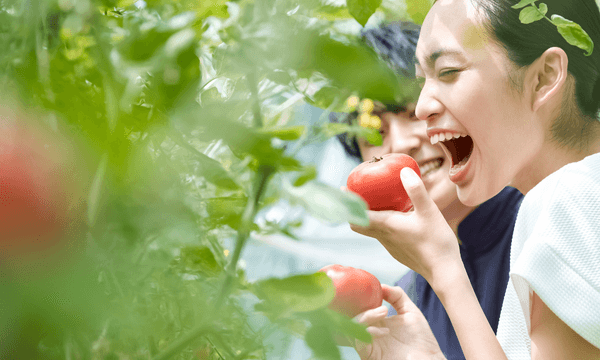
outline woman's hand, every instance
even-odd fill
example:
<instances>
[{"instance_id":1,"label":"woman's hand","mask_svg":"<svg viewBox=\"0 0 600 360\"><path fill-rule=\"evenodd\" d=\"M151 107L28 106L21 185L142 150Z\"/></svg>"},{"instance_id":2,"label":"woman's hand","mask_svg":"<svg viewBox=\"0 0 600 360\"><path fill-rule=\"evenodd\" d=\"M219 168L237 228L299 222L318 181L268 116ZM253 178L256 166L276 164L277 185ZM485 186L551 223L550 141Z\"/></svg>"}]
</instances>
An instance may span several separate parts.
<instances>
[{"instance_id":1,"label":"woman's hand","mask_svg":"<svg viewBox=\"0 0 600 360\"><path fill-rule=\"evenodd\" d=\"M434 202L429 196L423 183L413 170L409 168L403 168L400 176L404 186L414 206L414 210L407 213L392 211L368 211L370 225L366 227L351 224L352 230L361 234L378 239L391 255L400 262L420 274L434 287L435 282L443 283L445 275L449 269L459 269L463 266L460 256L457 238Z\"/></svg>"},{"instance_id":2,"label":"woman's hand","mask_svg":"<svg viewBox=\"0 0 600 360\"><path fill-rule=\"evenodd\" d=\"M355 343L355 348L362 360L376 360L427 359L445 359L429 326L424 316L421 312L400 287L392 287L382 284L383 298L396 309L398 315L387 316L387 308L384 306L364 312L356 317L357 321L368 326L367 330L372 336L373 342L369 344L360 342Z\"/></svg>"}]
</instances>

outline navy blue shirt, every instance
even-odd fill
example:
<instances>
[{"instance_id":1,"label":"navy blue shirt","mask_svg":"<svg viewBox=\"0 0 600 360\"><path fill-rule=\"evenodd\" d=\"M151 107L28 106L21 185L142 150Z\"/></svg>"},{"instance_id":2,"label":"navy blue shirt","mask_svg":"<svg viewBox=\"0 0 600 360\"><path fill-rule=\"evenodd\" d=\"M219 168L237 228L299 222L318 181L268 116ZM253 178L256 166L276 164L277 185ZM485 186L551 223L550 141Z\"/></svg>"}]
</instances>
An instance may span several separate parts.
<instances>
[{"instance_id":1,"label":"navy blue shirt","mask_svg":"<svg viewBox=\"0 0 600 360\"><path fill-rule=\"evenodd\" d=\"M461 222L458 227L458 237L461 241L460 253L473 288L484 312L492 328L496 332L502 304L508 281L511 240L517 213L523 197L519 191L511 187L507 187L494 197L478 207ZM442 304L432 289L424 278L411 270L395 284L401 286L426 317L442 351L448 360L465 359L457 337L449 318ZM396 315L395 309L391 308L388 315Z\"/></svg>"}]
</instances>

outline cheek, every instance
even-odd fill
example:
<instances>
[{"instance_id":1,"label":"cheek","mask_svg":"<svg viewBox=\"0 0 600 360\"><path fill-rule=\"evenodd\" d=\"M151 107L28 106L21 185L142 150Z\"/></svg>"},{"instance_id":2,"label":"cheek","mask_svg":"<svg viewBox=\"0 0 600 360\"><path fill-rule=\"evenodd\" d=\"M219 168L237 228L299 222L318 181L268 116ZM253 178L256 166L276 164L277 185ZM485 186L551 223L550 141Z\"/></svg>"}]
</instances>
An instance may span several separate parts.
<instances>
[{"instance_id":1,"label":"cheek","mask_svg":"<svg viewBox=\"0 0 600 360\"><path fill-rule=\"evenodd\" d=\"M365 161L373 158L374 157L379 157L386 154L390 152L391 151L387 151L387 147L386 149L385 144L381 146L375 147L377 146L371 146L367 145L361 141L359 141L359 148L363 161Z\"/></svg>"},{"instance_id":2,"label":"cheek","mask_svg":"<svg viewBox=\"0 0 600 360\"><path fill-rule=\"evenodd\" d=\"M446 179L437 183L429 190L429 194L432 199L436 204L441 211L457 199L457 194L456 185L449 180L450 179Z\"/></svg>"}]
</instances>

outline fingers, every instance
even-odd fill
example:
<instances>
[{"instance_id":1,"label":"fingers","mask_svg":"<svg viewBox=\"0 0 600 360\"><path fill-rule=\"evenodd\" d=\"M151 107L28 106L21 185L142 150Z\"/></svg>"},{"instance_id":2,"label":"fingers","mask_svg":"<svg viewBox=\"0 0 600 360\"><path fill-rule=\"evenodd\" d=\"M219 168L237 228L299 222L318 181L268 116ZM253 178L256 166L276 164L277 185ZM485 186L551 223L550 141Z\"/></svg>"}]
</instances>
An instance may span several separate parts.
<instances>
[{"instance_id":1,"label":"fingers","mask_svg":"<svg viewBox=\"0 0 600 360\"><path fill-rule=\"evenodd\" d=\"M387 222L390 217L400 215L407 216L409 213L403 213L395 211L375 211L367 210L367 214L369 219L369 226L361 226L353 224L349 224L352 230L361 234L372 237L376 237L379 232L384 228L384 224Z\"/></svg>"},{"instance_id":2,"label":"fingers","mask_svg":"<svg viewBox=\"0 0 600 360\"><path fill-rule=\"evenodd\" d=\"M382 337L388 335L390 332L389 328L386 327L383 321L386 317L388 312L388 308L384 305L374 309L368 310L356 316L356 320L360 323L367 326L367 331L374 337Z\"/></svg>"},{"instance_id":3,"label":"fingers","mask_svg":"<svg viewBox=\"0 0 600 360\"><path fill-rule=\"evenodd\" d=\"M367 328L367 333L368 331L371 335L371 336L376 338L378 337L382 337L386 336L390 334L390 329L386 327L379 327L371 326Z\"/></svg>"},{"instance_id":4,"label":"fingers","mask_svg":"<svg viewBox=\"0 0 600 360\"><path fill-rule=\"evenodd\" d=\"M360 323L367 325L372 325L379 321L383 320L387 315L388 311L387 306L383 305L374 309L368 310L356 316L356 320Z\"/></svg>"},{"instance_id":5,"label":"fingers","mask_svg":"<svg viewBox=\"0 0 600 360\"><path fill-rule=\"evenodd\" d=\"M397 314L402 314L410 308L415 306L408 296L401 287L395 286L391 286L384 284L382 284L383 299L389 303L396 310Z\"/></svg>"},{"instance_id":6,"label":"fingers","mask_svg":"<svg viewBox=\"0 0 600 360\"><path fill-rule=\"evenodd\" d=\"M419 212L421 211L425 211L432 207L436 207L435 203L431 199L428 194L426 189L420 177L409 167L406 167L401 170L400 175L401 180L406 191L413 204L415 211Z\"/></svg>"}]
</instances>

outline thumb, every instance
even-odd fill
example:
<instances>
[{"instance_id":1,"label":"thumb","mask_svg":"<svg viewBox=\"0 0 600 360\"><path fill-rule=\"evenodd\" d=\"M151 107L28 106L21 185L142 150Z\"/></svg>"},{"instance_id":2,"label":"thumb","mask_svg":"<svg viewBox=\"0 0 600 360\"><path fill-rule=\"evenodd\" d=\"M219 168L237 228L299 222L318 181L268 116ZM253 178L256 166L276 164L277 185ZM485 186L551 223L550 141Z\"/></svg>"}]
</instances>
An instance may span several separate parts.
<instances>
[{"instance_id":1,"label":"thumb","mask_svg":"<svg viewBox=\"0 0 600 360\"><path fill-rule=\"evenodd\" d=\"M408 195L411 200L416 211L423 211L427 210L432 207L436 207L435 203L431 200L423 183L421 178L409 167L404 167L400 173L400 177L403 185Z\"/></svg>"},{"instance_id":2,"label":"thumb","mask_svg":"<svg viewBox=\"0 0 600 360\"><path fill-rule=\"evenodd\" d=\"M397 314L402 314L411 311L416 306L402 288L398 286L390 286L382 283L382 289L383 299L389 303L396 311Z\"/></svg>"}]
</instances>

